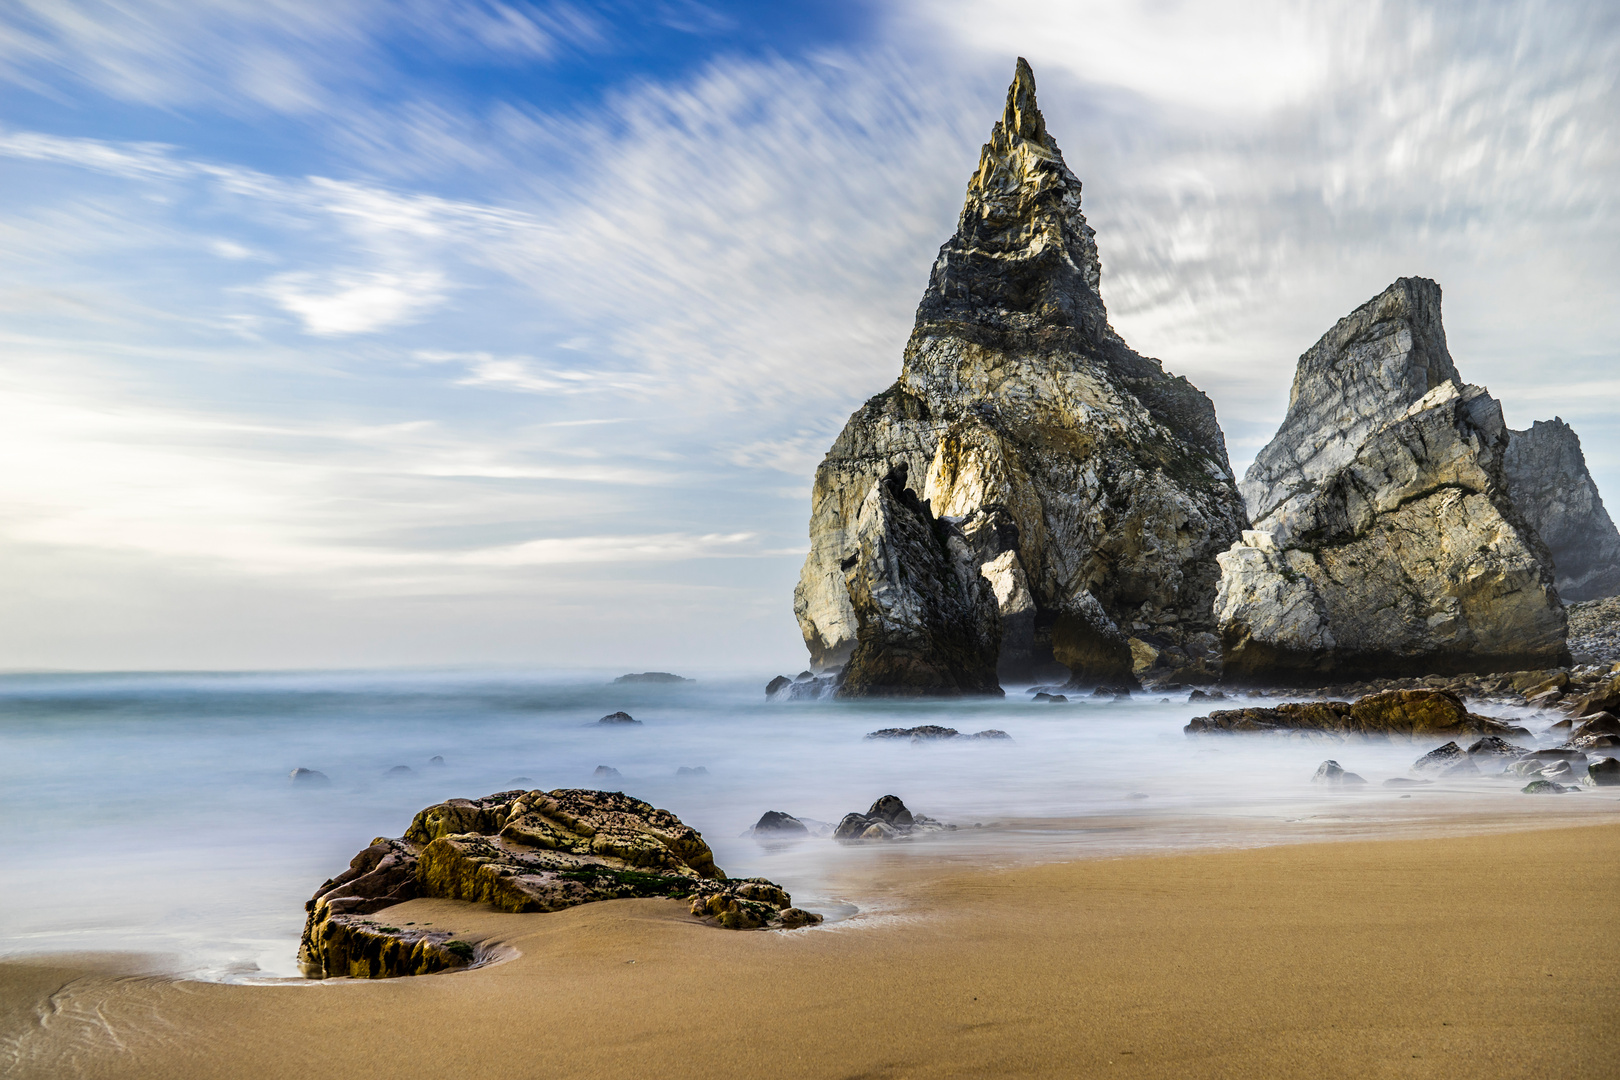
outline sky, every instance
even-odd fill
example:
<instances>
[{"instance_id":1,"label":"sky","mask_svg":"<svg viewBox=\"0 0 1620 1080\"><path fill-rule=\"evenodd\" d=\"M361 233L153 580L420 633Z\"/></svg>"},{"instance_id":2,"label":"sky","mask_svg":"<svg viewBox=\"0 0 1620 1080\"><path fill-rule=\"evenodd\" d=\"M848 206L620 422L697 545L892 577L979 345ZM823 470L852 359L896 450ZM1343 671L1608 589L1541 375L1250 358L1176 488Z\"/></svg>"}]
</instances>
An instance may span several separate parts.
<instances>
[{"instance_id":1,"label":"sky","mask_svg":"<svg viewBox=\"0 0 1620 1080\"><path fill-rule=\"evenodd\" d=\"M1512 427L1560 415L1578 430L1601 489L1620 507L1620 9L1602 3L1001 0L774 2L471 0L7 0L0 8L0 670L246 669L498 664L788 672L806 661L792 613L815 466L852 410L893 381L935 251L953 231L964 190L1020 54L1032 61L1048 126L1078 177L1102 256L1104 301L1124 338L1212 396L1239 473L1280 423L1296 358L1339 318L1404 274L1440 281L1450 349L1463 375L1500 397Z\"/></svg>"}]
</instances>

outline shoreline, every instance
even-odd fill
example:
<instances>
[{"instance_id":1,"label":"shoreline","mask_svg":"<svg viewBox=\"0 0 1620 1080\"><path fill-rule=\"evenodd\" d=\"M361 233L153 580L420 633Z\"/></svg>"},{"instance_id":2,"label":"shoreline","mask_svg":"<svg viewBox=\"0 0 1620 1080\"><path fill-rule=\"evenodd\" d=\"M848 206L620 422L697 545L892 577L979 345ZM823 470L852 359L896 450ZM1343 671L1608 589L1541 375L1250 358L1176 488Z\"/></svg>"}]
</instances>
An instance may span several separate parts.
<instances>
[{"instance_id":1,"label":"shoreline","mask_svg":"<svg viewBox=\"0 0 1620 1080\"><path fill-rule=\"evenodd\" d=\"M457 1075L692 1076L754 1072L771 1076L1070 1075L1119 1070L1122 1075L1596 1075L1609 1071L1605 1036L1620 1015L1620 943L1610 933L1620 881L1620 821L1531 822L1475 818L1470 834L1296 842L1211 850L1105 855L997 867L874 846L844 869L880 902L851 920L789 933L731 933L700 925L670 900L607 901L544 915L510 915L452 901L418 900L388 910L423 921L445 922L512 957L461 972L370 982L232 984L179 981L132 957L44 957L0 960L0 1059L26 1076L453 1076Z\"/></svg>"}]
</instances>

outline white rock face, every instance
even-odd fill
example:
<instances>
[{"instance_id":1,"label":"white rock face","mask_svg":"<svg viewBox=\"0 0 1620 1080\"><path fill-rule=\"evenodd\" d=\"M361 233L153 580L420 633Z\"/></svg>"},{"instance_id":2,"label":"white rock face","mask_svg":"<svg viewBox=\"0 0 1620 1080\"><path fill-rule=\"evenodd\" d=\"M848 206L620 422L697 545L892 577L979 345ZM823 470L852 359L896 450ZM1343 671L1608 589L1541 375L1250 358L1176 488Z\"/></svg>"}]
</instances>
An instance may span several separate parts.
<instances>
[{"instance_id":1,"label":"white rock face","mask_svg":"<svg viewBox=\"0 0 1620 1080\"><path fill-rule=\"evenodd\" d=\"M1226 677L1259 681L1517 669L1552 666L1564 656L1565 618L1551 579L1549 553L1510 499L1503 462L1509 439L1499 404L1483 388L1461 384L1444 342L1438 285L1422 279L1403 279L1347 317L1301 358L1287 418L1240 485L1255 524L1219 561L1223 573L1215 604L1223 640Z\"/></svg>"},{"instance_id":2,"label":"white rock face","mask_svg":"<svg viewBox=\"0 0 1620 1080\"><path fill-rule=\"evenodd\" d=\"M1508 484L1516 506L1546 544L1553 558L1556 587L1563 602L1574 603L1620 594L1620 537L1587 467L1578 436L1560 417L1550 421L1536 421L1528 431L1512 431L1504 460Z\"/></svg>"},{"instance_id":3,"label":"white rock face","mask_svg":"<svg viewBox=\"0 0 1620 1080\"><path fill-rule=\"evenodd\" d=\"M1212 605L1219 573L1215 560L1246 525L1212 404L1195 387L1130 349L1111 328L1098 289L1101 270L1094 236L1080 209L1081 182L1068 168L1035 103L1033 75L1021 60L1003 112L969 185L957 232L939 251L896 384L854 413L816 473L810 525L811 546L795 596L795 611L815 665L842 663L857 650L861 622L844 570L857 549L855 523L874 486L900 464L934 513L958 529L997 597L1002 623L999 665L1003 678L1051 677L1054 660L1084 681L1128 682L1147 650L1168 669L1197 662L1189 641L1214 629Z\"/></svg>"}]
</instances>

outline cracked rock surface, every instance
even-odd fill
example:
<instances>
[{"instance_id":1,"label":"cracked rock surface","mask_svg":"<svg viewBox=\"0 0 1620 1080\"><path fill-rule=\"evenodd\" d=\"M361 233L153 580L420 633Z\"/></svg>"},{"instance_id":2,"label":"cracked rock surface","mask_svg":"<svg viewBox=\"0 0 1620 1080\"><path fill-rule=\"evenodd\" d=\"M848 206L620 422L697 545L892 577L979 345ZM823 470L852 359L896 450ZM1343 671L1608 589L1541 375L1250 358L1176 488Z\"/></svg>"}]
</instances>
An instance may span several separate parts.
<instances>
[{"instance_id":1,"label":"cracked rock surface","mask_svg":"<svg viewBox=\"0 0 1620 1080\"><path fill-rule=\"evenodd\" d=\"M1214 557L1237 539L1245 519L1211 401L1195 387L1132 350L1111 327L1099 290L1101 267L1094 235L1081 210L1081 182L1069 168L1036 103L1033 73L1022 59L968 189L956 232L939 251L907 345L899 380L854 413L816 472L809 529L811 545L795 595L795 612L815 666L846 664L840 695L889 694L908 684L928 693L972 692L992 679L1050 679L1068 673L1080 681L1128 684L1152 668L1200 667L1214 628L1211 608L1219 573ZM978 569L999 620L999 641L972 627L976 645L948 657L922 634L895 634L878 582L935 579L946 589L960 567ZM900 497L881 489L896 475L950 533L938 546L948 550L951 572L908 565L914 551L943 567L945 558L887 531L917 515L876 520L878 510ZM960 598L914 594L918 610L963 602L975 624L980 602L966 586ZM961 668L952 690L940 667ZM886 544L893 557L886 563L869 552Z\"/></svg>"},{"instance_id":2,"label":"cracked rock surface","mask_svg":"<svg viewBox=\"0 0 1620 1080\"><path fill-rule=\"evenodd\" d=\"M379 925L371 915L409 899L430 897L487 903L506 912L547 912L599 900L645 897L691 898L693 913L732 930L804 926L822 919L792 907L790 895L765 879L727 879L701 835L668 812L621 793L562 788L553 792L511 790L475 800L455 799L419 811L402 839L379 838L355 857L348 870L323 884L309 903L299 962L310 977L354 976L375 978L427 973L468 963L475 950L439 932Z\"/></svg>"},{"instance_id":3,"label":"cracked rock surface","mask_svg":"<svg viewBox=\"0 0 1620 1080\"><path fill-rule=\"evenodd\" d=\"M1553 586L1552 557L1512 502L1503 461L1510 439L1499 403L1482 388L1462 384L1445 346L1438 284L1404 277L1337 324L1299 360L1286 419L1240 485L1255 526L1219 558L1222 576L1215 603L1227 680L1314 683L1343 678L1544 668L1567 662L1565 613Z\"/></svg>"}]
</instances>

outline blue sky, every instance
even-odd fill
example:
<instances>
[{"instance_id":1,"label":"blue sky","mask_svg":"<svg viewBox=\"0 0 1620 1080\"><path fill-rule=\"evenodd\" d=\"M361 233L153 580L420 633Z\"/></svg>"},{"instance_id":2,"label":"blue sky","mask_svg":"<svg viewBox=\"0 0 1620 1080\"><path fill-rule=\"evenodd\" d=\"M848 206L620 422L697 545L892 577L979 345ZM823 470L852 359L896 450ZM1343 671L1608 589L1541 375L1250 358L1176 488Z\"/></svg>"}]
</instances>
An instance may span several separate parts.
<instances>
[{"instance_id":1,"label":"blue sky","mask_svg":"<svg viewBox=\"0 0 1620 1080\"><path fill-rule=\"evenodd\" d=\"M1558 414L1576 425L1604 490L1619 491L1620 217L1620 18L1598 4L1136 3L564 4L378 0L25 1L0 10L0 455L1 665L12 668L267 667L486 662L796 669L803 657L791 613L814 466L852 408L892 381L934 250L952 232L963 189L1019 53L1033 61L1050 127L1085 186L1115 327L1212 395L1240 469L1280 420L1295 359L1336 319L1404 273L1441 281L1452 352L1465 376L1498 394L1514 427Z\"/></svg>"}]
</instances>

